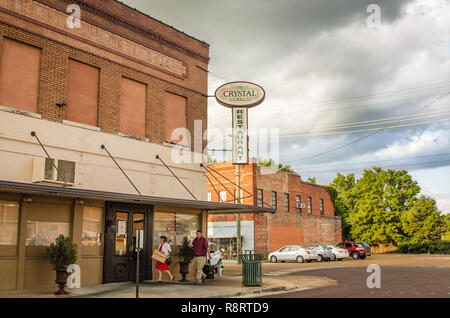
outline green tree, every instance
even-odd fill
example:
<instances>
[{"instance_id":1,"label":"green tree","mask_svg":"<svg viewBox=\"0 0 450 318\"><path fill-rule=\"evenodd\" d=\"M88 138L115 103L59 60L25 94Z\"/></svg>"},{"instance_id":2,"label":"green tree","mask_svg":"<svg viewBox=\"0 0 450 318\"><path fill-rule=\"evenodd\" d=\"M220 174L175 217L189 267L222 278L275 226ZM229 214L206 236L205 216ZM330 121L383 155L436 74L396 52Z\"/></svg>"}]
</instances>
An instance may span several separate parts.
<instances>
[{"instance_id":1,"label":"green tree","mask_svg":"<svg viewBox=\"0 0 450 318\"><path fill-rule=\"evenodd\" d=\"M448 213L444 215L445 225L446 229L446 233L443 236L444 240L450 240L450 213Z\"/></svg>"},{"instance_id":2,"label":"green tree","mask_svg":"<svg viewBox=\"0 0 450 318\"><path fill-rule=\"evenodd\" d=\"M441 214L436 205L436 202L433 198L422 195L413 205L409 210L402 214L401 219L403 230L407 236L406 241L411 244L426 244L441 239L442 236L448 228L446 222L445 216Z\"/></svg>"},{"instance_id":3,"label":"green tree","mask_svg":"<svg viewBox=\"0 0 450 318\"><path fill-rule=\"evenodd\" d=\"M312 184L317 184L316 177L311 177L313 178L308 178L308 182Z\"/></svg>"},{"instance_id":4,"label":"green tree","mask_svg":"<svg viewBox=\"0 0 450 318\"><path fill-rule=\"evenodd\" d=\"M258 159L258 165L262 167L271 167L278 170L291 173L297 174L292 168L290 165L284 165L280 163L275 163L275 161L274 160L269 158L270 159Z\"/></svg>"},{"instance_id":5,"label":"green tree","mask_svg":"<svg viewBox=\"0 0 450 318\"><path fill-rule=\"evenodd\" d=\"M342 238L345 240L352 240L351 233L351 227L348 222L348 218L351 211L353 211L355 203L355 198L353 192L356 183L354 174L350 174L346 176L338 173L336 178L332 181L328 187L328 192L330 193L330 197L333 203L335 211L335 215L340 216L342 224Z\"/></svg>"},{"instance_id":6,"label":"green tree","mask_svg":"<svg viewBox=\"0 0 450 318\"><path fill-rule=\"evenodd\" d=\"M350 195L354 198L354 206L349 210L347 220L351 227L350 234L355 239L365 241L370 244L389 243L397 244L403 240L407 236L402 227L401 216L413 206L417 199L420 188L406 170L384 170L378 167L375 167L370 170L365 170L362 177L358 180Z\"/></svg>"}]
</instances>

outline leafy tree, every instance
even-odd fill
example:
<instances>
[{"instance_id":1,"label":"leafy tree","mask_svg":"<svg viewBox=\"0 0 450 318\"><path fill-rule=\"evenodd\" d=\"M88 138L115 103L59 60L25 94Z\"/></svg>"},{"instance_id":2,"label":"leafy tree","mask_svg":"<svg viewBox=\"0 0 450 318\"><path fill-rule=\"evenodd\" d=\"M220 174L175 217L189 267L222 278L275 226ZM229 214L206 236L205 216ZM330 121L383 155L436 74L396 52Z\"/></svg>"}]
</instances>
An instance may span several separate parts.
<instances>
[{"instance_id":1,"label":"leafy tree","mask_svg":"<svg viewBox=\"0 0 450 318\"><path fill-rule=\"evenodd\" d=\"M350 174L346 176L338 173L336 178L332 181L328 187L328 191L330 195L331 200L333 203L336 215L341 217L342 225L342 238L345 240L351 240L352 238L350 232L351 227L348 221L350 211L353 211L355 203L355 198L352 191L356 184L355 178L354 174Z\"/></svg>"},{"instance_id":2,"label":"leafy tree","mask_svg":"<svg viewBox=\"0 0 450 318\"><path fill-rule=\"evenodd\" d=\"M275 163L275 161L274 160L269 158L270 159L258 159L258 165L262 167L271 167L278 170L291 173L297 174L292 168L290 165L284 165L280 163Z\"/></svg>"},{"instance_id":3,"label":"leafy tree","mask_svg":"<svg viewBox=\"0 0 450 318\"><path fill-rule=\"evenodd\" d=\"M443 236L443 239L448 240L450 240L450 213L444 215L445 226L446 228L446 232Z\"/></svg>"},{"instance_id":4,"label":"leafy tree","mask_svg":"<svg viewBox=\"0 0 450 318\"><path fill-rule=\"evenodd\" d=\"M425 244L437 240L439 240L448 228L446 222L448 222L438 209L436 205L436 201L430 197L422 195L409 210L402 214L401 219L403 229L408 238L406 239L409 243L418 244Z\"/></svg>"},{"instance_id":5,"label":"leafy tree","mask_svg":"<svg viewBox=\"0 0 450 318\"><path fill-rule=\"evenodd\" d=\"M211 155L207 155L207 162L210 163L217 163L217 159L214 157L209 156Z\"/></svg>"},{"instance_id":6,"label":"leafy tree","mask_svg":"<svg viewBox=\"0 0 450 318\"><path fill-rule=\"evenodd\" d=\"M347 220L351 227L350 232L353 238L374 244L385 243L391 243L395 244L403 240L407 236L402 227L401 215L409 210L414 204L420 189L416 181L413 180L406 170L384 170L378 167L374 167L373 169L364 171L362 178L357 181L356 185L351 192L355 199L354 206L349 212Z\"/></svg>"},{"instance_id":7,"label":"leafy tree","mask_svg":"<svg viewBox=\"0 0 450 318\"><path fill-rule=\"evenodd\" d=\"M313 178L308 178L308 182L312 184L317 184L316 177L311 177Z\"/></svg>"}]
</instances>

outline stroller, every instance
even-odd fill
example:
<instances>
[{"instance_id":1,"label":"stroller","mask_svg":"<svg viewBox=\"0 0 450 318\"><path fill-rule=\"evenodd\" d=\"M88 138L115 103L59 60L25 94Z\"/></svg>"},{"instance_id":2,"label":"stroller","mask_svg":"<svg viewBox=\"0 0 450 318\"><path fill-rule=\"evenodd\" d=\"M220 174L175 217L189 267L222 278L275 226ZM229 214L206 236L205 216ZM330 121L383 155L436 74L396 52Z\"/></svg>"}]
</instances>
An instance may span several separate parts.
<instances>
[{"instance_id":1,"label":"stroller","mask_svg":"<svg viewBox=\"0 0 450 318\"><path fill-rule=\"evenodd\" d=\"M224 267L222 263L221 254L219 250L215 245L216 244L210 244L210 251L211 259L205 264L203 268L203 272L206 276L206 279L214 279L215 273L217 273L221 277Z\"/></svg>"}]
</instances>

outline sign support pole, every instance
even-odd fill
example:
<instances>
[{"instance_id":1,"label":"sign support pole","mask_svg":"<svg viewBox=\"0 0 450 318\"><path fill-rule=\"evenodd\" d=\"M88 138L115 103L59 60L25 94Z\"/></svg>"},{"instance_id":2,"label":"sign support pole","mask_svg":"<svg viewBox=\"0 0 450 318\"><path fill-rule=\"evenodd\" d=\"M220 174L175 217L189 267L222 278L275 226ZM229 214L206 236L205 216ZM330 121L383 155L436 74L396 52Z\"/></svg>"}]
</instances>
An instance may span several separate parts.
<instances>
[{"instance_id":1,"label":"sign support pole","mask_svg":"<svg viewBox=\"0 0 450 318\"><path fill-rule=\"evenodd\" d=\"M237 234L236 233L237 239L237 253L238 263L239 265L240 261L239 255L242 254L241 233L241 216L239 212L236 216ZM239 204L241 203L240 190L240 165L236 165L236 177L237 191L236 195L237 203Z\"/></svg>"}]
</instances>

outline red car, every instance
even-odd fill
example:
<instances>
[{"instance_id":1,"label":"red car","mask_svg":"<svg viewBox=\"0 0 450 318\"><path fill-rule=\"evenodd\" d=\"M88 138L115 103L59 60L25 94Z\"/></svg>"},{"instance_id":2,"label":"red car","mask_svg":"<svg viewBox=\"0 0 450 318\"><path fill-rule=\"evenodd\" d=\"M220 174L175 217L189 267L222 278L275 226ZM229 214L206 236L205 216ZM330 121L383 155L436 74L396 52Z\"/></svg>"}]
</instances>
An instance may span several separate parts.
<instances>
[{"instance_id":1,"label":"red car","mask_svg":"<svg viewBox=\"0 0 450 318\"><path fill-rule=\"evenodd\" d=\"M343 242L337 245L338 247L346 249L351 257L354 259L365 259L366 257L366 251L364 247L361 243L351 242Z\"/></svg>"}]
</instances>

